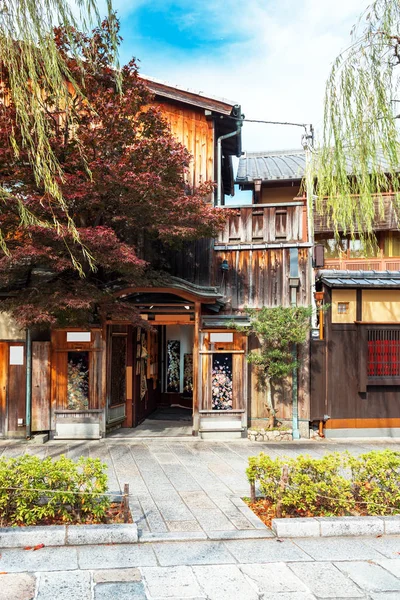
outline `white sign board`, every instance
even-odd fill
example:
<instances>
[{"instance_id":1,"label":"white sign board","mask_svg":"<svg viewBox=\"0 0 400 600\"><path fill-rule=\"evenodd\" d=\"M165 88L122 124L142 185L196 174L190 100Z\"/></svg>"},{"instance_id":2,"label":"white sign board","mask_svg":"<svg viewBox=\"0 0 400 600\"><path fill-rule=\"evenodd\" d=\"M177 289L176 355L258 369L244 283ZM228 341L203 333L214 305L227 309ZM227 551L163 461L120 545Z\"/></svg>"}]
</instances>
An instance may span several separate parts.
<instances>
[{"instance_id":1,"label":"white sign board","mask_svg":"<svg viewBox=\"0 0 400 600\"><path fill-rule=\"evenodd\" d=\"M90 342L91 340L91 332L77 331L73 331L71 332L67 332L67 342Z\"/></svg>"},{"instance_id":2,"label":"white sign board","mask_svg":"<svg viewBox=\"0 0 400 600\"><path fill-rule=\"evenodd\" d=\"M24 363L24 346L10 346L10 353L9 364L12 365L23 365Z\"/></svg>"},{"instance_id":3,"label":"white sign board","mask_svg":"<svg viewBox=\"0 0 400 600\"><path fill-rule=\"evenodd\" d=\"M210 333L210 341L211 343L220 342L229 342L229 343L233 342L233 333Z\"/></svg>"}]
</instances>

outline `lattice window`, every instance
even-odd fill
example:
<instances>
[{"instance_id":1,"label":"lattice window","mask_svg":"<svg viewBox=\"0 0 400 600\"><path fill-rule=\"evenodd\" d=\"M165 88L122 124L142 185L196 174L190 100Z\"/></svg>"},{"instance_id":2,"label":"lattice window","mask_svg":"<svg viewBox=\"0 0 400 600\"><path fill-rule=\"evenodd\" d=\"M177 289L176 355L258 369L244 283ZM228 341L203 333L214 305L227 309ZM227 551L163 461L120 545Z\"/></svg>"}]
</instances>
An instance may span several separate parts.
<instances>
[{"instance_id":1,"label":"lattice window","mask_svg":"<svg viewBox=\"0 0 400 600\"><path fill-rule=\"evenodd\" d=\"M368 330L368 361L367 365L369 377L400 377L400 329L377 329L375 330Z\"/></svg>"}]
</instances>

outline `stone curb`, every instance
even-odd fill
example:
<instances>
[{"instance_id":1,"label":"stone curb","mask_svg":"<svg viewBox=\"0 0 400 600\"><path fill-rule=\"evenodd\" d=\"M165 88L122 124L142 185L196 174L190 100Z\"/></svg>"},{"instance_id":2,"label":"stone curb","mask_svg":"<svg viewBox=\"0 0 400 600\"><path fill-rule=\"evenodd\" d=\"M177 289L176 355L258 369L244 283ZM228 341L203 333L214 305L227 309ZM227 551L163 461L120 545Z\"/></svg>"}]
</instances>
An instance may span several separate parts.
<instances>
[{"instance_id":1,"label":"stone curb","mask_svg":"<svg viewBox=\"0 0 400 600\"><path fill-rule=\"evenodd\" d=\"M329 517L301 518L285 518L272 520L272 530L277 537L297 538L312 537L366 536L389 535L400 535L400 515L398 516L383 516Z\"/></svg>"},{"instance_id":2,"label":"stone curb","mask_svg":"<svg viewBox=\"0 0 400 600\"><path fill-rule=\"evenodd\" d=\"M138 532L136 523L130 524L112 524L78 525L35 526L0 528L0 548L5 548L34 547L41 544L48 546L87 545L100 544L130 544L138 542Z\"/></svg>"}]
</instances>

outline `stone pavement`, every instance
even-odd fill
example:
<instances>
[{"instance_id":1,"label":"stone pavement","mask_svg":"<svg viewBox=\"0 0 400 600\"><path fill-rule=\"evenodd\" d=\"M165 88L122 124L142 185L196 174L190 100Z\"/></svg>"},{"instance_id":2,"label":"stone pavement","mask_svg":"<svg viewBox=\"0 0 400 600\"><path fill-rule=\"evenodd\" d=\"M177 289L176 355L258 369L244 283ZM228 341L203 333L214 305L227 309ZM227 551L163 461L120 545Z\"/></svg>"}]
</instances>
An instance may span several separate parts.
<instances>
[{"instance_id":1,"label":"stone pavement","mask_svg":"<svg viewBox=\"0 0 400 600\"><path fill-rule=\"evenodd\" d=\"M339 600L400 600L400 537L370 538L344 538L283 540L279 539L145 543L130 545L45 548L36 551L7 549L2 551L0 559L0 600L181 600L190 598L195 600L312 600L333 598Z\"/></svg>"},{"instance_id":2,"label":"stone pavement","mask_svg":"<svg viewBox=\"0 0 400 600\"><path fill-rule=\"evenodd\" d=\"M21 441L0 441L0 456L18 456L24 453L34 454L40 457L66 455L75 459L81 456L98 457L108 465L109 485L111 491L121 491L125 482L130 484L130 504L133 517L138 526L142 541L154 541L169 538L211 539L225 539L243 537L269 537L271 533L240 498L249 495L249 487L245 473L248 457L263 451L273 457L285 455L292 457L304 452L319 458L327 452L348 450L354 454L387 447L400 450L400 441L388 440L372 441L303 441L288 443L257 443L241 440L234 442L219 442L203 441L191 438L180 441L164 439L138 440L118 440L109 437L105 440L88 442L52 442L42 445L38 445Z\"/></svg>"}]
</instances>

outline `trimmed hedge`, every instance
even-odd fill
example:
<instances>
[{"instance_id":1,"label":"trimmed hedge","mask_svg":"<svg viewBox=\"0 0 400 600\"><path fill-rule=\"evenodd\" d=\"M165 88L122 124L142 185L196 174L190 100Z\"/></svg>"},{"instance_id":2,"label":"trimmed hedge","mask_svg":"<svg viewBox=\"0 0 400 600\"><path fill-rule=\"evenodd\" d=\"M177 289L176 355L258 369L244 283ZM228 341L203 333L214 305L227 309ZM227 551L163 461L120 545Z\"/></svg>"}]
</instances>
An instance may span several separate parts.
<instances>
[{"instance_id":1,"label":"trimmed hedge","mask_svg":"<svg viewBox=\"0 0 400 600\"><path fill-rule=\"evenodd\" d=\"M275 506L279 505L283 516L339 516L355 514L386 515L400 514L400 453L389 450L368 452L357 457L351 456L348 452L327 454L322 459L314 459L307 455L301 455L293 459L283 457L274 459L262 453L258 456L249 458L247 473L250 484L258 483L261 494Z\"/></svg>"},{"instance_id":2,"label":"trimmed hedge","mask_svg":"<svg viewBox=\"0 0 400 600\"><path fill-rule=\"evenodd\" d=\"M19 525L34 525L41 522L76 522L99 521L105 516L110 504L107 492L107 481L106 466L99 459L81 458L76 462L63 456L58 459L47 458L42 460L35 456L25 455L18 458L0 459L0 526Z\"/></svg>"}]
</instances>

